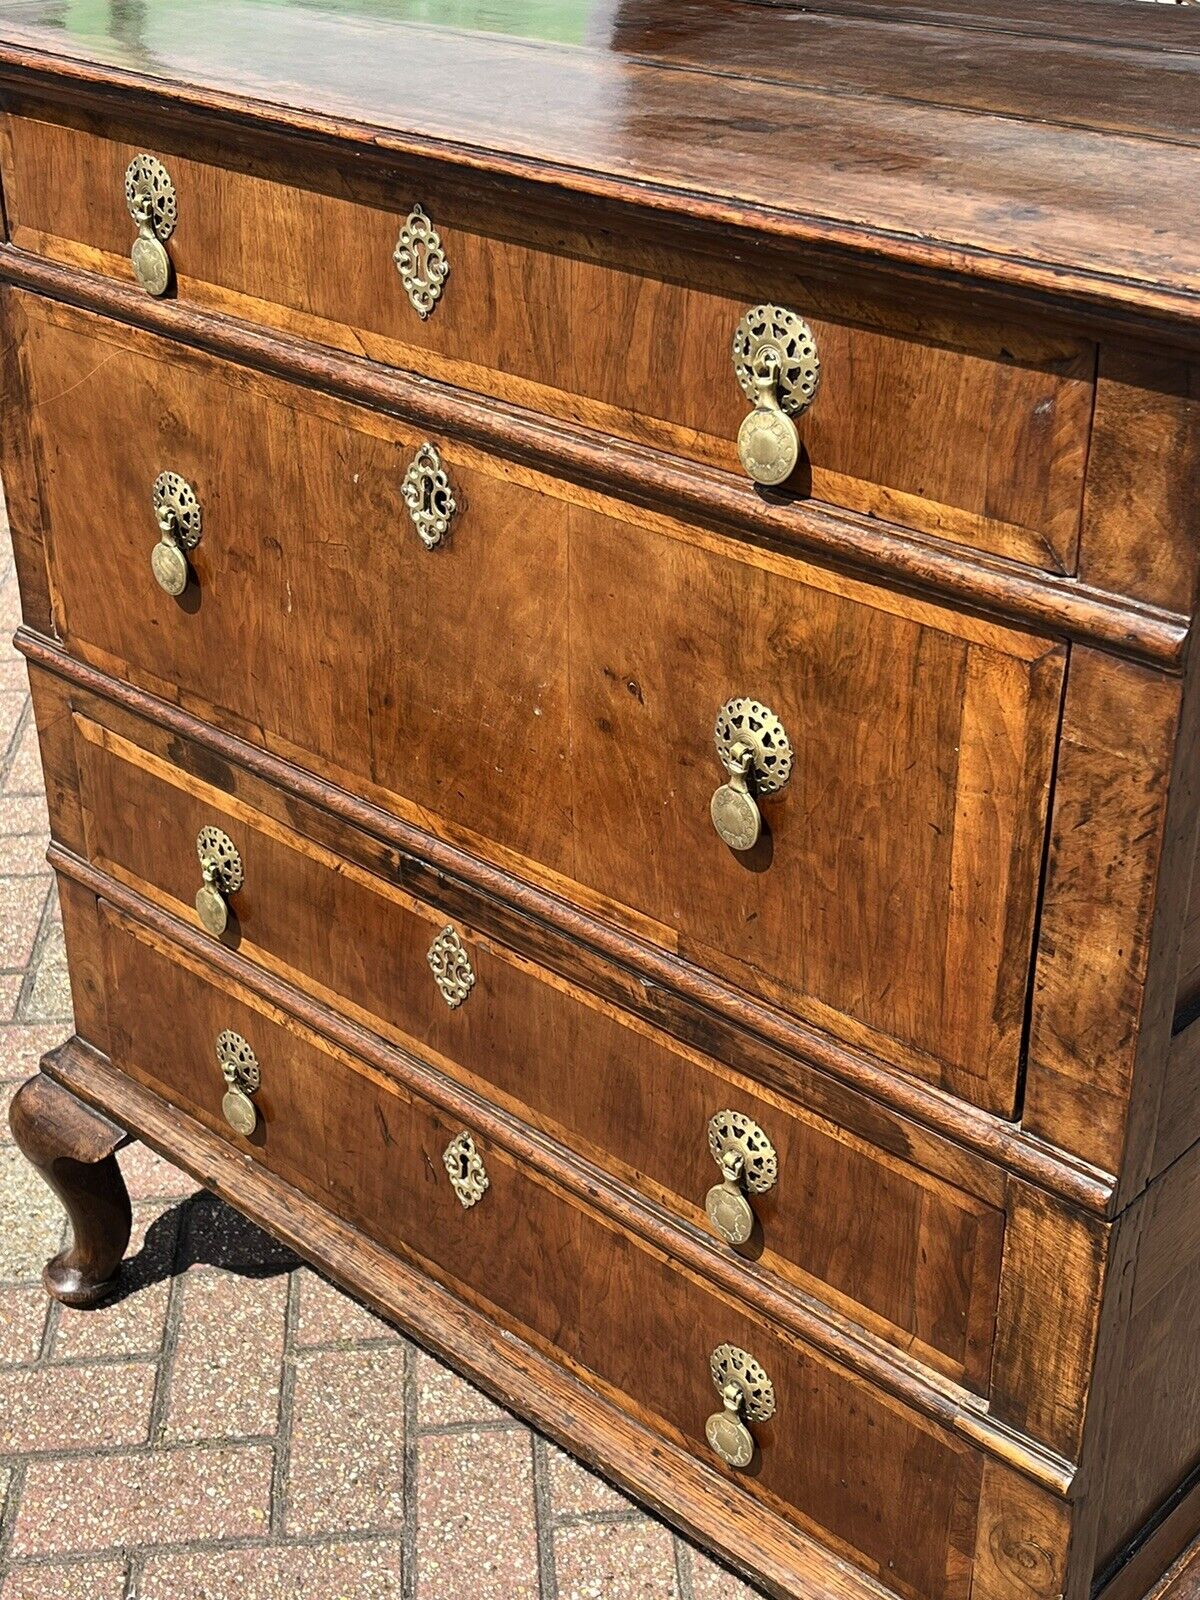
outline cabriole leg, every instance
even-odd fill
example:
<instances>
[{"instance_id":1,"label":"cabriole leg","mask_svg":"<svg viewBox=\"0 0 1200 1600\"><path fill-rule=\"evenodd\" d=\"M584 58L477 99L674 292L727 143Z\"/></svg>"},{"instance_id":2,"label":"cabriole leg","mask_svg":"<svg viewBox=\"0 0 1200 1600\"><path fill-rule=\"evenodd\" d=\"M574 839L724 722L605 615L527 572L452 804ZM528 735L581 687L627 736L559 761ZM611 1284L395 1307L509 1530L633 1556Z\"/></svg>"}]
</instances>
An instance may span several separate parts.
<instances>
[{"instance_id":1,"label":"cabriole leg","mask_svg":"<svg viewBox=\"0 0 1200 1600\"><path fill-rule=\"evenodd\" d=\"M93 1305L110 1292L132 1231L130 1200L114 1154L127 1137L123 1131L52 1079L40 1073L23 1084L10 1106L10 1123L18 1147L56 1193L67 1212L73 1234L69 1247L46 1264L42 1278L48 1293L65 1304L77 1307Z\"/></svg>"}]
</instances>

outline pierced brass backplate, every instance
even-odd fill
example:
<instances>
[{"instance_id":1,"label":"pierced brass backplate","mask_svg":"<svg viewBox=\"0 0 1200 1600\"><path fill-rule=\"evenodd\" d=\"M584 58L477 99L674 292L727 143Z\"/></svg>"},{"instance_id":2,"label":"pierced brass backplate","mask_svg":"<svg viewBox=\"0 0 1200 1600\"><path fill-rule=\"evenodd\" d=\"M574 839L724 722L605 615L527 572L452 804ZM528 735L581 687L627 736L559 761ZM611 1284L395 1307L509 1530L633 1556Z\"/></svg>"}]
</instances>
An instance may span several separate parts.
<instances>
[{"instance_id":1,"label":"pierced brass backplate","mask_svg":"<svg viewBox=\"0 0 1200 1600\"><path fill-rule=\"evenodd\" d=\"M711 1189L706 1196L706 1212L715 1231L731 1246L740 1247L750 1239L754 1229L755 1215L744 1193L765 1194L776 1184L778 1173L778 1163L775 1149L761 1128L744 1114L725 1109L713 1116L708 1125L709 1150L722 1172L722 1182Z\"/></svg>"},{"instance_id":2,"label":"pierced brass backplate","mask_svg":"<svg viewBox=\"0 0 1200 1600\"><path fill-rule=\"evenodd\" d=\"M402 495L417 533L427 548L434 549L447 534L450 522L457 510L456 500L436 446L429 441L420 447L407 470L402 485Z\"/></svg>"},{"instance_id":3,"label":"pierced brass backplate","mask_svg":"<svg viewBox=\"0 0 1200 1600\"><path fill-rule=\"evenodd\" d=\"M401 229L393 258L410 302L423 321L429 316L441 295L449 270L449 264L439 233L420 205L415 205Z\"/></svg>"},{"instance_id":4,"label":"pierced brass backplate","mask_svg":"<svg viewBox=\"0 0 1200 1600\"><path fill-rule=\"evenodd\" d=\"M710 812L717 833L732 850L747 851L755 847L761 834L762 820L757 798L775 794L787 784L793 767L793 752L787 733L778 717L767 707L747 696L728 700L718 714L713 735L718 756L729 775L729 782L719 787L712 797Z\"/></svg>"},{"instance_id":5,"label":"pierced brass backplate","mask_svg":"<svg viewBox=\"0 0 1200 1600\"><path fill-rule=\"evenodd\" d=\"M820 382L820 362L812 329L798 314L786 308L765 304L750 308L739 321L731 344L736 379L754 408L739 428L738 451L743 467L754 481L767 486L779 486L793 473L799 459L799 435L793 419L813 402Z\"/></svg>"},{"instance_id":6,"label":"pierced brass backplate","mask_svg":"<svg viewBox=\"0 0 1200 1600\"><path fill-rule=\"evenodd\" d=\"M199 543L202 532L202 512L195 490L184 478L172 471L164 471L156 478L152 491L152 506L160 537L151 554L151 566L156 581L166 593L178 597L186 588L190 571L185 554Z\"/></svg>"},{"instance_id":7,"label":"pierced brass backplate","mask_svg":"<svg viewBox=\"0 0 1200 1600\"><path fill-rule=\"evenodd\" d=\"M484 1164L469 1133L464 1130L450 1142L443 1154L443 1161L453 1188L464 1209L470 1209L481 1199L490 1185Z\"/></svg>"},{"instance_id":8,"label":"pierced brass backplate","mask_svg":"<svg viewBox=\"0 0 1200 1600\"><path fill-rule=\"evenodd\" d=\"M242 859L234 843L222 830L212 825L206 825L198 834L196 844L203 882L195 897L196 910L205 929L215 937L221 937L228 925L229 913L228 898L240 889L244 880Z\"/></svg>"},{"instance_id":9,"label":"pierced brass backplate","mask_svg":"<svg viewBox=\"0 0 1200 1600\"><path fill-rule=\"evenodd\" d=\"M725 1464L734 1468L746 1468L754 1458L755 1442L746 1422L766 1422L774 1415L776 1407L774 1386L761 1365L746 1351L731 1344L723 1344L713 1351L710 1361L711 1378L723 1403L723 1410L709 1417L706 1426L706 1436L712 1449Z\"/></svg>"},{"instance_id":10,"label":"pierced brass backplate","mask_svg":"<svg viewBox=\"0 0 1200 1600\"><path fill-rule=\"evenodd\" d=\"M257 1114L250 1097L259 1089L261 1078L259 1064L252 1048L242 1035L232 1030L223 1030L216 1040L217 1062L227 1086L222 1103L223 1113L232 1128L243 1137L248 1137L254 1132L257 1122Z\"/></svg>"},{"instance_id":11,"label":"pierced brass backplate","mask_svg":"<svg viewBox=\"0 0 1200 1600\"><path fill-rule=\"evenodd\" d=\"M450 1009L458 1008L466 999L475 983L475 975L465 947L453 926L447 925L432 943L427 954L427 959L439 990Z\"/></svg>"},{"instance_id":12,"label":"pierced brass backplate","mask_svg":"<svg viewBox=\"0 0 1200 1600\"><path fill-rule=\"evenodd\" d=\"M139 231L131 250L131 259L136 279L146 291L157 298L163 296L170 287L172 272L170 258L164 246L174 231L178 216L176 192L167 170L157 158L144 153L138 155L130 162L125 175L125 192L127 207Z\"/></svg>"}]
</instances>

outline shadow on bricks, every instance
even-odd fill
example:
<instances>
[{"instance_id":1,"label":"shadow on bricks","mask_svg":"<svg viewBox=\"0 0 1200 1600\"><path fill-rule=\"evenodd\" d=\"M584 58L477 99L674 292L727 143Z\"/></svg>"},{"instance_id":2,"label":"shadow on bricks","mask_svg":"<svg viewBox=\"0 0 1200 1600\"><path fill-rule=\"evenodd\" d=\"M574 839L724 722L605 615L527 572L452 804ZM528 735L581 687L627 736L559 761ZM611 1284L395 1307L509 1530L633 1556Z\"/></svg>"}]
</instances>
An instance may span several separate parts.
<instances>
[{"instance_id":1,"label":"shadow on bricks","mask_svg":"<svg viewBox=\"0 0 1200 1600\"><path fill-rule=\"evenodd\" d=\"M250 1278L265 1278L289 1273L303 1264L296 1255L214 1196L201 1193L176 1203L155 1219L146 1231L140 1250L125 1261L113 1290L100 1305L106 1309L192 1267L212 1267Z\"/></svg>"}]
</instances>

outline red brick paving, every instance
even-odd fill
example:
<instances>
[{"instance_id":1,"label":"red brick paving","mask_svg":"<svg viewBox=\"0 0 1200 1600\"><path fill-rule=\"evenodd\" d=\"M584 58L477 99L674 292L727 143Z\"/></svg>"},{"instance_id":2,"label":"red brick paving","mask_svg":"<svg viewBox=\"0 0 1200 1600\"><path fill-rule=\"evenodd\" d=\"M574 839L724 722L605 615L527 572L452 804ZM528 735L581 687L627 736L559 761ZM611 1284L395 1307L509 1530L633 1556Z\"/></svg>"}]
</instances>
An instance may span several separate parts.
<instances>
[{"instance_id":1,"label":"red brick paving","mask_svg":"<svg viewBox=\"0 0 1200 1600\"><path fill-rule=\"evenodd\" d=\"M114 1299L89 1313L50 1306L38 1283L41 1264L63 1238L63 1216L50 1192L11 1145L6 1118L0 1120L0 1600L466 1600L755 1600L754 1593L291 1256L151 1152L134 1146L120 1156L136 1211L134 1237ZM44 860L48 827L22 663L0 643L0 1102L69 1031L71 1009L56 902ZM0 541L0 619L15 617L15 585Z\"/></svg>"},{"instance_id":2,"label":"red brick paving","mask_svg":"<svg viewBox=\"0 0 1200 1600\"><path fill-rule=\"evenodd\" d=\"M247 1538L268 1532L274 1450L267 1444L118 1452L101 1457L80 1455L28 1464L15 1517L11 1548L13 1556L58 1556L78 1550L104 1552L142 1546Z\"/></svg>"}]
</instances>

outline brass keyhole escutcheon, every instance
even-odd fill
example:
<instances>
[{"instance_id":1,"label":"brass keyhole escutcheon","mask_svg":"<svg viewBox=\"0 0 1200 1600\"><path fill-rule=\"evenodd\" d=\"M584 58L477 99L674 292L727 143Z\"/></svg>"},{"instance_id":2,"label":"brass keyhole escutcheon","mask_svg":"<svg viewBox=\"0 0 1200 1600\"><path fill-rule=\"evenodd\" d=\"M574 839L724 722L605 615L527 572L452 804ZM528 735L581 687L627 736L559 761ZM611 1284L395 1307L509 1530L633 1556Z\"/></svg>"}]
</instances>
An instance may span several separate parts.
<instances>
[{"instance_id":1,"label":"brass keyhole escutcheon","mask_svg":"<svg viewBox=\"0 0 1200 1600\"><path fill-rule=\"evenodd\" d=\"M767 487L778 487L792 475L800 458L800 440L794 417L805 411L815 398L820 378L820 363L812 330L798 314L786 308L765 304L749 309L739 321L732 340L732 355L736 379L753 407L738 431L738 455L745 470L755 482Z\"/></svg>"},{"instance_id":2,"label":"brass keyhole escutcheon","mask_svg":"<svg viewBox=\"0 0 1200 1600\"><path fill-rule=\"evenodd\" d=\"M222 1112L234 1131L248 1139L257 1127L257 1113L250 1097L259 1089L261 1078L260 1069L255 1052L243 1036L232 1030L223 1030L216 1040L216 1059L227 1087L222 1102Z\"/></svg>"},{"instance_id":3,"label":"brass keyhole escutcheon","mask_svg":"<svg viewBox=\"0 0 1200 1600\"><path fill-rule=\"evenodd\" d=\"M426 548L432 549L439 545L449 531L450 523L458 508L449 479L436 446L430 441L420 447L407 469L402 484L402 496L415 530Z\"/></svg>"},{"instance_id":4,"label":"brass keyhole escutcheon","mask_svg":"<svg viewBox=\"0 0 1200 1600\"><path fill-rule=\"evenodd\" d=\"M749 1466L755 1454L756 1444L747 1422L766 1422L774 1415L776 1407L774 1387L763 1368L749 1353L732 1344L723 1344L714 1351L710 1359L710 1375L724 1408L708 1418L705 1430L709 1445L726 1465L736 1469L743 1469Z\"/></svg>"},{"instance_id":5,"label":"brass keyhole escutcheon","mask_svg":"<svg viewBox=\"0 0 1200 1600\"><path fill-rule=\"evenodd\" d=\"M151 296L160 297L166 294L172 282L172 266L165 244L175 230L178 214L176 192L167 170L157 158L144 153L136 156L128 165L125 176L125 193L128 210L139 230L131 249L131 260L136 280Z\"/></svg>"},{"instance_id":6,"label":"brass keyhole escutcheon","mask_svg":"<svg viewBox=\"0 0 1200 1600\"><path fill-rule=\"evenodd\" d=\"M152 491L152 508L160 537L151 552L151 568L156 581L167 594L177 597L184 592L191 574L186 554L199 543L202 532L202 512L195 490L180 474L165 470L156 478Z\"/></svg>"},{"instance_id":7,"label":"brass keyhole escutcheon","mask_svg":"<svg viewBox=\"0 0 1200 1600\"><path fill-rule=\"evenodd\" d=\"M731 1110L724 1110L713 1116L708 1125L709 1150L722 1173L722 1181L710 1189L706 1197L706 1213L715 1232L735 1249L745 1245L753 1234L756 1218L746 1194L764 1194L774 1187L778 1174L778 1161L774 1147L761 1128L747 1116Z\"/></svg>"},{"instance_id":8,"label":"brass keyhole escutcheon","mask_svg":"<svg viewBox=\"0 0 1200 1600\"><path fill-rule=\"evenodd\" d=\"M448 1006L454 1011L465 1002L475 984L476 980L467 950L455 928L448 924L440 932L427 951L427 960L439 991Z\"/></svg>"},{"instance_id":9,"label":"brass keyhole escutcheon","mask_svg":"<svg viewBox=\"0 0 1200 1600\"><path fill-rule=\"evenodd\" d=\"M195 842L203 881L195 896L195 906L202 925L213 937L220 937L227 929L230 913L229 898L241 888L244 880L243 865L239 852L230 837L212 824L201 829Z\"/></svg>"},{"instance_id":10,"label":"brass keyhole escutcheon","mask_svg":"<svg viewBox=\"0 0 1200 1600\"><path fill-rule=\"evenodd\" d=\"M482 1159L469 1132L463 1131L452 1140L443 1153L443 1161L452 1187L464 1209L470 1209L482 1199L489 1186L489 1179Z\"/></svg>"},{"instance_id":11,"label":"brass keyhole escutcheon","mask_svg":"<svg viewBox=\"0 0 1200 1600\"><path fill-rule=\"evenodd\" d=\"M747 696L729 700L717 715L714 740L718 756L728 775L728 781L714 792L709 810L716 832L730 848L741 853L754 849L762 833L762 817L758 802L761 797L777 793L789 782L793 763L793 751L786 732L778 717L768 708Z\"/></svg>"},{"instance_id":12,"label":"brass keyhole escutcheon","mask_svg":"<svg viewBox=\"0 0 1200 1600\"><path fill-rule=\"evenodd\" d=\"M412 306L422 320L428 318L440 297L449 271L449 262L438 231L421 206L416 204L404 222L392 257Z\"/></svg>"}]
</instances>

